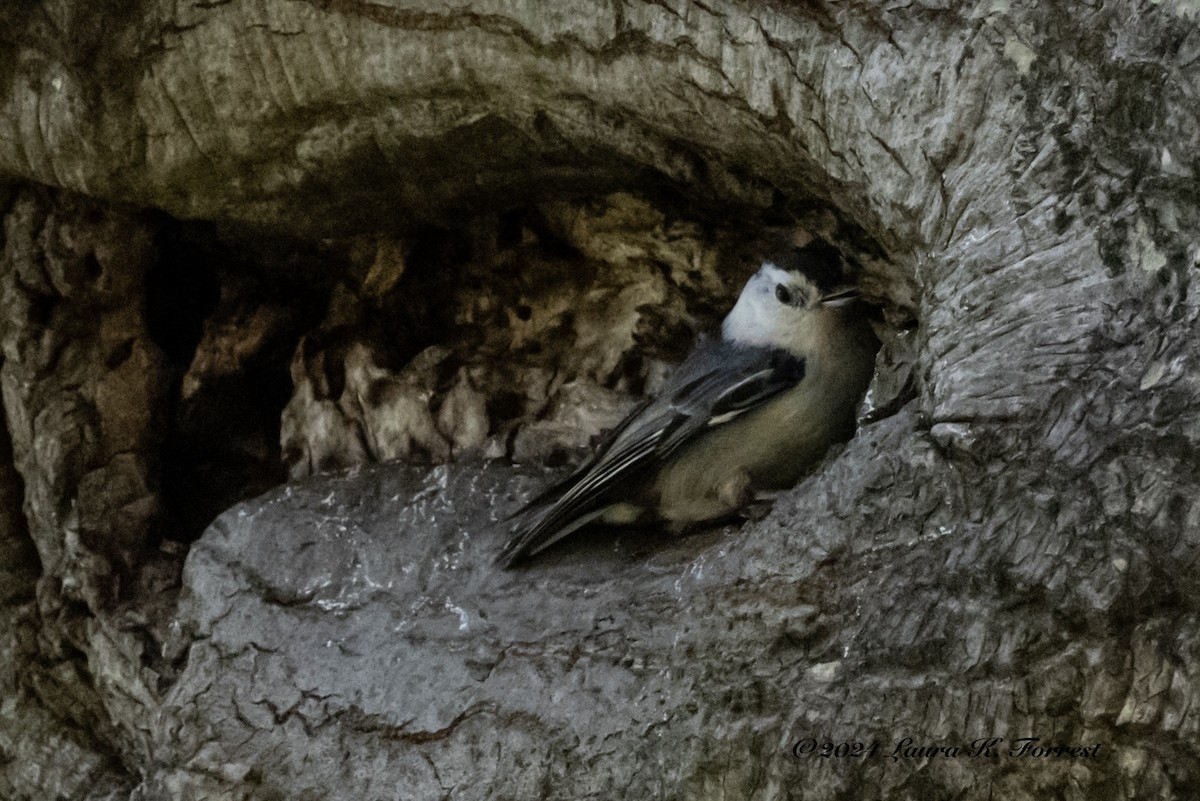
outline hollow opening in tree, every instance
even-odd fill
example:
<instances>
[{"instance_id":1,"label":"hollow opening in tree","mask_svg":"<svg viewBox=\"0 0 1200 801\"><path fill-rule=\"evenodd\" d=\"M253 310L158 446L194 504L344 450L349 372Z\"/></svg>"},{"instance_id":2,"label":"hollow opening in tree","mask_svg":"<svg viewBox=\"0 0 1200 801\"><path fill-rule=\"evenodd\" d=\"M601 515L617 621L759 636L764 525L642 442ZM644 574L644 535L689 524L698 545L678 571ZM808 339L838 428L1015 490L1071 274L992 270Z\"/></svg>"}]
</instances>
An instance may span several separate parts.
<instances>
[{"instance_id":1,"label":"hollow opening in tree","mask_svg":"<svg viewBox=\"0 0 1200 801\"><path fill-rule=\"evenodd\" d=\"M443 225L417 224L386 233L352 233L320 241L230 226L159 219L158 262L147 278L149 328L168 358L174 388L163 478L164 492L177 521L169 538L190 542L223 508L283 481L372 461L400 460L424 465L480 456L553 467L576 461L585 447L622 418L640 396L655 392L701 334L712 333L764 256L784 242L820 237L840 246L850 278L858 280L879 311L875 327L889 349L912 314L888 288L882 253L861 231L817 204L760 210L737 207L722 216L664 193L617 193L526 202L453 218ZM869 413L877 418L911 395L911 386L891 375L872 396Z\"/></svg>"}]
</instances>

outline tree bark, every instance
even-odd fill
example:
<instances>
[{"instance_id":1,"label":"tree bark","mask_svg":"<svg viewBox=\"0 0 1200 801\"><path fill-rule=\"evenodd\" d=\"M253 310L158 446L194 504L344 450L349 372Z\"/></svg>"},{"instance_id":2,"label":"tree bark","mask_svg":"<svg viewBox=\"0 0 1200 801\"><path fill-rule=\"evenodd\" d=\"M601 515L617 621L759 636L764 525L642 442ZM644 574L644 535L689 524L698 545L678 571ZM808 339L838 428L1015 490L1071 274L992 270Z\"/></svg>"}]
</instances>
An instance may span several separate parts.
<instances>
[{"instance_id":1,"label":"tree bark","mask_svg":"<svg viewBox=\"0 0 1200 801\"><path fill-rule=\"evenodd\" d=\"M937 4L682 2L481 3L429 11L422 3L237 1L191 5L30 5L0 12L0 173L189 218L280 229L302 237L411 230L513 202L631 189L681 194L705 214L798 217L860 255L863 285L896 326L883 351L867 424L762 521L674 541L599 534L516 573L490 564L503 536L493 521L539 484L527 471L466 461L433 469L383 466L286 487L226 512L190 550L177 609L145 599L114 609L95 553L143 554L123 567L145 588L156 575L137 526L69 548L71 528L42 510L83 497L79 481L58 482L30 431L46 387L92 399L101 353L82 380L5 348L5 409L25 498L26 529L4 530L21 577L2 609L26 636L4 650L0 785L11 797L208 798L1178 798L1200 785L1200 580L1200 428L1196 292L1200 123L1200 29L1191 3L943 7ZM37 241L11 207L6 221L6 331L36 322L36 310L12 306L34 283L13 250ZM153 498L152 425L140 417L119 439L83 438L92 455L121 453L145 480L120 485ZM879 743L870 758L791 754L806 741ZM898 746L959 746L999 736L998 757L892 751ZM1015 739L1089 748L1089 756L1014 754ZM137 330L136 280L109 311ZM137 412L148 416L162 400L150 381ZM0 472L0 501L15 484Z\"/></svg>"}]
</instances>

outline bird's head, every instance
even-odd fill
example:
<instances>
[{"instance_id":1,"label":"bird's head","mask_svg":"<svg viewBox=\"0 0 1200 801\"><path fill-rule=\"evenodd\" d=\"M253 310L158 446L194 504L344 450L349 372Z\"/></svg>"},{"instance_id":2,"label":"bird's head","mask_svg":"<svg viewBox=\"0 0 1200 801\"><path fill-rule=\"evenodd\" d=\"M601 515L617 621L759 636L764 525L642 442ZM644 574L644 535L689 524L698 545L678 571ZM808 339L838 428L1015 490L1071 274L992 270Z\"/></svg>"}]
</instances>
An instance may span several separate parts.
<instances>
[{"instance_id":1,"label":"bird's head","mask_svg":"<svg viewBox=\"0 0 1200 801\"><path fill-rule=\"evenodd\" d=\"M842 271L839 252L824 243L815 243L803 248L794 248L764 262L743 289L735 305L723 323L722 334L725 340L741 344L784 348L800 358L809 355L818 342L827 326L837 324L842 309L855 301L859 294L857 288L840 282Z\"/></svg>"}]
</instances>

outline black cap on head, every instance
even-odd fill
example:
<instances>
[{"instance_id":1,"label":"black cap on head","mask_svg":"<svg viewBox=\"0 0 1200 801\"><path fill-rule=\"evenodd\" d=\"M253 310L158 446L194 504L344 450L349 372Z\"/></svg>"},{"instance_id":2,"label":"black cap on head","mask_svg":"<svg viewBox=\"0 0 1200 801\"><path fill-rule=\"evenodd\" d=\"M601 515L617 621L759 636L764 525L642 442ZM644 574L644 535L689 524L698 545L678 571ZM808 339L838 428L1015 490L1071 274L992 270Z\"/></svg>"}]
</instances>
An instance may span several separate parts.
<instances>
[{"instance_id":1,"label":"black cap on head","mask_svg":"<svg viewBox=\"0 0 1200 801\"><path fill-rule=\"evenodd\" d=\"M788 247L769 260L781 269L801 273L815 284L821 293L826 293L844 283L846 279L842 256L839 250L826 242L815 239L803 247Z\"/></svg>"}]
</instances>

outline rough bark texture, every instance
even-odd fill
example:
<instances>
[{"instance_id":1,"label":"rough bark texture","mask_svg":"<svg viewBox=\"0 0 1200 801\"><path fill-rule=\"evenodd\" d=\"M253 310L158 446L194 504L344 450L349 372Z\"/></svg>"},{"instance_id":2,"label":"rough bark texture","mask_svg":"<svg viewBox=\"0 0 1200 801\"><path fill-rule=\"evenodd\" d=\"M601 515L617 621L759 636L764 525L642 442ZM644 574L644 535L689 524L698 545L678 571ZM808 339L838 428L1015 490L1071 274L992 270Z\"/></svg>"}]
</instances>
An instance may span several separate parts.
<instances>
[{"instance_id":1,"label":"rough bark texture","mask_svg":"<svg viewBox=\"0 0 1200 801\"><path fill-rule=\"evenodd\" d=\"M1200 303L1189 285L1199 264L1200 32L1193 3L911 5L699 2L392 4L266 0L186 5L147 2L132 5L31 3L0 11L0 172L11 178L221 223L217 239L276 262L266 236L347 242L265 274L306 276L308 293L223 288L190 334L173 339L157 327L154 282L170 243L151 241L146 213L35 188L6 193L2 386L16 472L0 471L7 636L0 654L0 792L15 798L1184 798L1200 788L1200 456ZM748 232L779 223L830 236L853 256L892 330L859 435L758 522L682 539L601 533L516 573L498 572L489 561L502 538L493 521L542 483L539 474L469 457L447 466L378 466L283 488L227 511L199 540L152 525L175 514L160 463L173 435L154 421L208 386L290 360L294 385L282 432L294 474L371 456L488 454L488 437L529 409L495 402L499 379L471 371L459 311L440 319L412 298L467 276L516 315L495 337L516 337L525 313L539 342L571 342L555 362L616 392L652 387L653 365L639 363L625 385L587 361L589 327L569 329L554 302L523 304L501 259L443 273L453 254L406 274L430 223L450 231L480 230L495 213L603 196L619 188L696 219L702 256L733 219ZM888 757L897 741L949 746L991 736L1101 747L1096 757ZM650 274L617 266L629 229L582 256L590 239L541 224L539 248L567 240L574 264L604 265L590 281ZM379 308L405 326L399 365L328 332L361 325ZM257 422L236 438L248 475L205 496L231 499L262 485L274 456ZM792 758L791 744L802 739L881 742L876 758ZM724 290L714 284L696 308L662 255L662 293L696 326ZM733 268L705 255L705 270L736 285Z\"/></svg>"}]
</instances>

